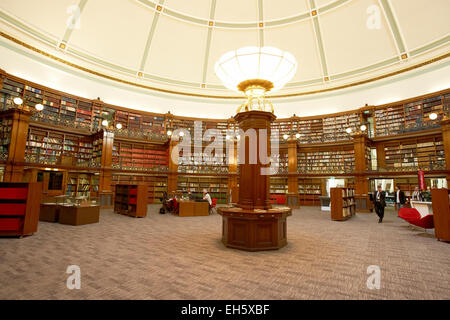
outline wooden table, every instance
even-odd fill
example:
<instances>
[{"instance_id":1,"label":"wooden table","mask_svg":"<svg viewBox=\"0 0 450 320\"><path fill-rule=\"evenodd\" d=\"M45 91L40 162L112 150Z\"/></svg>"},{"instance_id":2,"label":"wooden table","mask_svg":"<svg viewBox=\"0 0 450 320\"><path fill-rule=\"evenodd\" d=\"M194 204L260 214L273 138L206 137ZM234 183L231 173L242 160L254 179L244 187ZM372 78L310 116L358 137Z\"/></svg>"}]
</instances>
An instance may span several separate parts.
<instances>
[{"instance_id":1,"label":"wooden table","mask_svg":"<svg viewBox=\"0 0 450 320\"><path fill-rule=\"evenodd\" d=\"M179 202L179 216L208 216L209 214L209 203L207 202L201 202L186 200L182 200L180 201Z\"/></svg>"},{"instance_id":2,"label":"wooden table","mask_svg":"<svg viewBox=\"0 0 450 320\"><path fill-rule=\"evenodd\" d=\"M63 224L72 225L81 225L94 223L98 223L99 221L100 210L100 206L96 205L84 206L77 206L69 205L71 206L62 205L60 208L59 223Z\"/></svg>"}]
</instances>

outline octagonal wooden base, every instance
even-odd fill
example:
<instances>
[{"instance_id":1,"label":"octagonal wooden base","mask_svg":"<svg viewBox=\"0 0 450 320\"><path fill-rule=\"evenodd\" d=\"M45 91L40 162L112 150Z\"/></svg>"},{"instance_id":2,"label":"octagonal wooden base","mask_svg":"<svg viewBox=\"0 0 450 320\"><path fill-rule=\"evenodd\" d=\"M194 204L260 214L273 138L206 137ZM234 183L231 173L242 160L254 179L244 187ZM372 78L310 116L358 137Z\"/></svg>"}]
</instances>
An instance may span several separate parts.
<instances>
[{"instance_id":1,"label":"octagonal wooden base","mask_svg":"<svg viewBox=\"0 0 450 320\"><path fill-rule=\"evenodd\" d=\"M232 248L249 251L277 250L283 247L287 244L287 232L286 217L292 214L291 208L285 207L281 207L264 210L246 210L236 207L231 208L218 208L218 212L222 215L223 219L222 240L225 246Z\"/></svg>"}]
</instances>

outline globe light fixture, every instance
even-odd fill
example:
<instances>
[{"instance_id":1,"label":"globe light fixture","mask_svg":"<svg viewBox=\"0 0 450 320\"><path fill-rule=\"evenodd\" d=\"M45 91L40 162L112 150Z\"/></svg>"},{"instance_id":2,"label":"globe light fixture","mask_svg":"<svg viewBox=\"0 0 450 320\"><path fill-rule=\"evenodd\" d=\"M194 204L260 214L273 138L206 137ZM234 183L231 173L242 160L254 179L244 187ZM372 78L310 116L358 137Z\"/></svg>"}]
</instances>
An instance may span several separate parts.
<instances>
[{"instance_id":1,"label":"globe light fixture","mask_svg":"<svg viewBox=\"0 0 450 320\"><path fill-rule=\"evenodd\" d=\"M167 133L168 136L171 136L172 135L172 131L170 130L168 130Z\"/></svg>"},{"instance_id":2,"label":"globe light fixture","mask_svg":"<svg viewBox=\"0 0 450 320\"><path fill-rule=\"evenodd\" d=\"M289 136L288 134L284 134L283 137L284 140L286 140L290 137Z\"/></svg>"},{"instance_id":3,"label":"globe light fixture","mask_svg":"<svg viewBox=\"0 0 450 320\"><path fill-rule=\"evenodd\" d=\"M367 128L366 125L364 125L364 124L360 126L361 131L366 131Z\"/></svg>"},{"instance_id":4,"label":"globe light fixture","mask_svg":"<svg viewBox=\"0 0 450 320\"><path fill-rule=\"evenodd\" d=\"M296 133L295 137L298 139L299 139L301 135L299 134L301 133Z\"/></svg>"},{"instance_id":5,"label":"globe light fixture","mask_svg":"<svg viewBox=\"0 0 450 320\"><path fill-rule=\"evenodd\" d=\"M287 82L291 80L297 70L298 65L296 60L292 54L273 47L246 47L239 49L230 51L221 56L215 65L215 73L225 86L231 90L243 92L247 97L247 101L239 107L238 112L254 110L267 111L273 112L273 105L265 99L267 92L280 90Z\"/></svg>"},{"instance_id":6,"label":"globe light fixture","mask_svg":"<svg viewBox=\"0 0 450 320\"><path fill-rule=\"evenodd\" d=\"M23 100L19 97L17 97L13 99L13 101L17 106L18 104L18 106L23 104Z\"/></svg>"},{"instance_id":7,"label":"globe light fixture","mask_svg":"<svg viewBox=\"0 0 450 320\"><path fill-rule=\"evenodd\" d=\"M181 131L179 134L179 136L183 137L185 135L184 131Z\"/></svg>"},{"instance_id":8,"label":"globe light fixture","mask_svg":"<svg viewBox=\"0 0 450 320\"><path fill-rule=\"evenodd\" d=\"M103 120L101 124L103 124L101 125L107 127L109 123L108 122L106 119L104 120Z\"/></svg>"},{"instance_id":9,"label":"globe light fixture","mask_svg":"<svg viewBox=\"0 0 450 320\"><path fill-rule=\"evenodd\" d=\"M122 126L123 127L121 123L117 123L116 126L116 128L120 130L121 128L122 130Z\"/></svg>"},{"instance_id":10,"label":"globe light fixture","mask_svg":"<svg viewBox=\"0 0 450 320\"><path fill-rule=\"evenodd\" d=\"M39 112L43 110L44 108L45 107L41 104L36 104L35 107L35 109Z\"/></svg>"},{"instance_id":11,"label":"globe light fixture","mask_svg":"<svg viewBox=\"0 0 450 320\"><path fill-rule=\"evenodd\" d=\"M429 116L430 119L432 120L436 120L438 116L436 113L431 113Z\"/></svg>"},{"instance_id":12,"label":"globe light fixture","mask_svg":"<svg viewBox=\"0 0 450 320\"><path fill-rule=\"evenodd\" d=\"M346 131L349 135L352 131L352 130L350 127L346 129Z\"/></svg>"}]
</instances>

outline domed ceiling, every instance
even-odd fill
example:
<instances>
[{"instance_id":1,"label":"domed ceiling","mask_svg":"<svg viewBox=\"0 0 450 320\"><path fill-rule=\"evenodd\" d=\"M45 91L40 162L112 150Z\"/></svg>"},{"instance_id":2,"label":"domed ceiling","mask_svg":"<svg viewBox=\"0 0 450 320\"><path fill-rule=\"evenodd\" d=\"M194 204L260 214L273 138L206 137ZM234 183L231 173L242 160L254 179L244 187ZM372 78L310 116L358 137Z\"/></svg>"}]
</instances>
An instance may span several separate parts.
<instances>
[{"instance_id":1,"label":"domed ceiling","mask_svg":"<svg viewBox=\"0 0 450 320\"><path fill-rule=\"evenodd\" d=\"M299 63L297 73L284 89L277 92L273 96L289 96L328 91L374 81L447 59L450 51L450 1L444 0L192 0L1 0L0 5L0 29L2 38L24 47L34 55L40 55L92 75L127 84L164 92L210 97L233 97L238 95L225 88L214 73L214 65L224 52L246 46L273 46L292 53Z\"/></svg>"}]
</instances>

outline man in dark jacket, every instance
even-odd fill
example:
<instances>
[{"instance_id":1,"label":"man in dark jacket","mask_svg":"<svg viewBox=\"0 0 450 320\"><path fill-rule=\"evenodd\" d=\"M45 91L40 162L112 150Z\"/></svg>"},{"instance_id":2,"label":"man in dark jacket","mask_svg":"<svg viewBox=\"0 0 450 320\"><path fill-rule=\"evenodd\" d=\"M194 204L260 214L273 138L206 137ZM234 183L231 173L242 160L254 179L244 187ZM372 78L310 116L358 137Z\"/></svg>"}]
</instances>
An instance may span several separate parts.
<instances>
[{"instance_id":1,"label":"man in dark jacket","mask_svg":"<svg viewBox=\"0 0 450 320\"><path fill-rule=\"evenodd\" d=\"M401 189L400 186L397 185L396 187L395 200L397 210L397 214L401 208L402 208L406 201L406 198L404 193Z\"/></svg>"},{"instance_id":2,"label":"man in dark jacket","mask_svg":"<svg viewBox=\"0 0 450 320\"><path fill-rule=\"evenodd\" d=\"M379 223L381 223L383 219L384 215L384 208L386 207L385 196L385 191L383 191L381 185L380 186L379 184L378 189L374 194L373 200L376 213L379 217Z\"/></svg>"}]
</instances>

